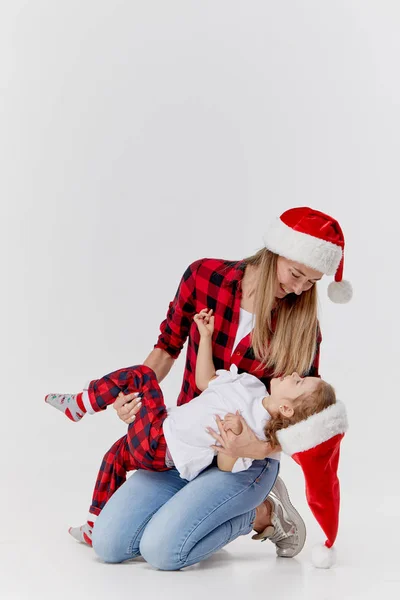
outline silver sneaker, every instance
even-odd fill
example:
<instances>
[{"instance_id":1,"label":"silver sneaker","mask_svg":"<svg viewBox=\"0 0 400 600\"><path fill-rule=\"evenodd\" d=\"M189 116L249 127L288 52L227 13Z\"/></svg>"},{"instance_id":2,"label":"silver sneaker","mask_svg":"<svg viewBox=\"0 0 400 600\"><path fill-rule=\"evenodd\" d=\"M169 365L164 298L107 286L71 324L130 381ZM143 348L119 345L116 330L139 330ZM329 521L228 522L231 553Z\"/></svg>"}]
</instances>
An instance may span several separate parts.
<instances>
[{"instance_id":1,"label":"silver sneaker","mask_svg":"<svg viewBox=\"0 0 400 600\"><path fill-rule=\"evenodd\" d=\"M252 539L264 541L268 539L276 545L276 551L278 556L291 558L297 555L301 551L304 546L306 538L306 529L305 524L300 515L291 503L286 486L280 477L277 477L275 484L268 497L273 507L271 517L272 525L267 526L262 532L252 536Z\"/></svg>"}]
</instances>

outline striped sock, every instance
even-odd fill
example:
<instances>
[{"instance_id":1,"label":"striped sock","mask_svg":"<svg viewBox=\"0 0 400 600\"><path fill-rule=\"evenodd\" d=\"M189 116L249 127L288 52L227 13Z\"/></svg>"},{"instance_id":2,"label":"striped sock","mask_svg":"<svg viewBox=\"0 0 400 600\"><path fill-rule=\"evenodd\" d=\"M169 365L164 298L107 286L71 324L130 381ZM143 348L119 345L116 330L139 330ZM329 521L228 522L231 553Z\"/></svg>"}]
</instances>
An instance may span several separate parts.
<instances>
[{"instance_id":1,"label":"striped sock","mask_svg":"<svg viewBox=\"0 0 400 600\"><path fill-rule=\"evenodd\" d=\"M68 531L71 536L78 541L92 547L92 536L96 515L89 513L87 521L82 526L78 527L70 527Z\"/></svg>"},{"instance_id":2,"label":"striped sock","mask_svg":"<svg viewBox=\"0 0 400 600\"><path fill-rule=\"evenodd\" d=\"M87 412L82 400L82 392L77 394L48 394L45 398L45 402L56 408L65 414L70 419L75 422L79 421L84 415Z\"/></svg>"}]
</instances>

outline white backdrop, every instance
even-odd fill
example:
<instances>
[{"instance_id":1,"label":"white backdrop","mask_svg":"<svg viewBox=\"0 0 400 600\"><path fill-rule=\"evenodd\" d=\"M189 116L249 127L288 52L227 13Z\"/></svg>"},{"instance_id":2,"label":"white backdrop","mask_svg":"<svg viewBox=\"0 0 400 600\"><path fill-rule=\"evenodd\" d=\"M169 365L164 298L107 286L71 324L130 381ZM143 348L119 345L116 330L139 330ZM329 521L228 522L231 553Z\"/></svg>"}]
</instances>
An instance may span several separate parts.
<instances>
[{"instance_id":1,"label":"white backdrop","mask_svg":"<svg viewBox=\"0 0 400 600\"><path fill-rule=\"evenodd\" d=\"M368 547L371 522L379 529L383 518L398 516L398 429L399 413L398 224L400 120L399 37L400 9L398 2L385 0L209 1L8 0L0 8L1 174L0 178L2 283L1 306L3 385L0 456L5 492L0 497L2 515L7 515L0 539L11 546L35 537L39 556L43 539L84 519L98 465L105 451L125 430L112 410L74 425L43 403L43 396L50 391L78 391L84 382L116 368L143 361L156 341L159 327L186 265L200 257L242 258L260 248L267 221L291 206L310 205L337 217L346 235L345 276L354 286L354 300L346 306L334 305L326 297L327 278L319 285L323 339L320 370L348 406L351 428L342 446L343 516L350 525L340 529L342 544ZM281 469L294 499L303 510L313 540L322 537L305 504L301 471L288 460ZM177 397L183 371L184 353L162 385L169 404Z\"/></svg>"}]
</instances>

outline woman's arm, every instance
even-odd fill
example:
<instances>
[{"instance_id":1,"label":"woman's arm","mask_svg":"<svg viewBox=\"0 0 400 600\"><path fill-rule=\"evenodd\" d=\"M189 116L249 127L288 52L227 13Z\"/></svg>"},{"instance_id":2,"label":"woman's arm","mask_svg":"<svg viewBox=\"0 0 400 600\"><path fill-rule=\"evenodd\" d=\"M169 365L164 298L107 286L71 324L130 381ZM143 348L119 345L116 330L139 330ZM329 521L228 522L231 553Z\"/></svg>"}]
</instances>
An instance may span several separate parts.
<instances>
[{"instance_id":1,"label":"woman's arm","mask_svg":"<svg viewBox=\"0 0 400 600\"><path fill-rule=\"evenodd\" d=\"M170 303L165 320L160 325L160 334L154 348L164 349L174 360L178 357L189 334L190 328L196 311L195 304L195 294L197 273L204 259L200 259L189 265L182 277L173 301Z\"/></svg>"},{"instance_id":2,"label":"woman's arm","mask_svg":"<svg viewBox=\"0 0 400 600\"><path fill-rule=\"evenodd\" d=\"M159 348L154 348L145 360L143 364L151 368L155 372L157 379L159 383L166 377L173 365L175 361L167 352Z\"/></svg>"},{"instance_id":3,"label":"woman's arm","mask_svg":"<svg viewBox=\"0 0 400 600\"><path fill-rule=\"evenodd\" d=\"M160 335L153 349L143 363L155 371L159 383L166 377L175 361L178 357L188 336L195 311L195 303L194 299L197 271L204 259L200 259L189 265L182 277L173 301L169 305L166 317L160 326ZM119 418L128 424L132 422L135 415L141 407L136 406L139 399L134 399L135 394L125 395L120 393L113 405L118 414Z\"/></svg>"}]
</instances>

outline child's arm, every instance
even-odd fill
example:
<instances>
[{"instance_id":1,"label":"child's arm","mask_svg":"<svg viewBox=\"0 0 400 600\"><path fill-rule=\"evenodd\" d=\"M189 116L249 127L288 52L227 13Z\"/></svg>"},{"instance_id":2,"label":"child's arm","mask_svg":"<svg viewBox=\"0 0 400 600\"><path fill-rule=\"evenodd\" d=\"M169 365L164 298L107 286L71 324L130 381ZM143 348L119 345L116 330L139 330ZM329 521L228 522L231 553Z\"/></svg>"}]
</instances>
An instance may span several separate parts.
<instances>
[{"instance_id":1,"label":"child's arm","mask_svg":"<svg viewBox=\"0 0 400 600\"><path fill-rule=\"evenodd\" d=\"M202 391L207 388L211 379L215 378L216 374L215 368L212 357L212 336L214 329L214 316L211 316L212 310L204 309L194 316L194 320L196 323L200 333L200 340L197 355L195 374L196 387Z\"/></svg>"},{"instance_id":2,"label":"child's arm","mask_svg":"<svg viewBox=\"0 0 400 600\"><path fill-rule=\"evenodd\" d=\"M230 413L226 414L222 423L222 426L228 437L240 435L243 429L240 419L238 410L235 415ZM232 471L234 465L237 460L235 456L234 458L218 453L217 460L217 464L219 469L225 471Z\"/></svg>"},{"instance_id":3,"label":"child's arm","mask_svg":"<svg viewBox=\"0 0 400 600\"><path fill-rule=\"evenodd\" d=\"M217 465L220 470L225 471L231 472L234 465L237 460L237 458L232 458L225 455L223 455L219 453L217 457Z\"/></svg>"}]
</instances>

